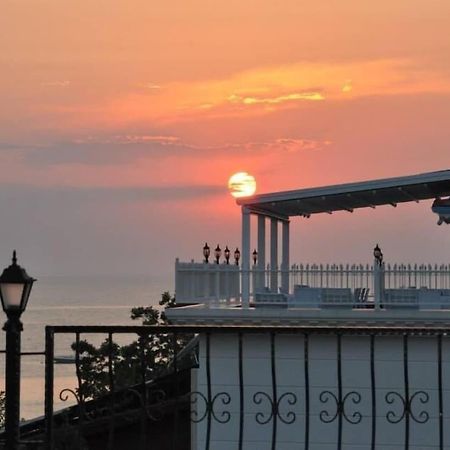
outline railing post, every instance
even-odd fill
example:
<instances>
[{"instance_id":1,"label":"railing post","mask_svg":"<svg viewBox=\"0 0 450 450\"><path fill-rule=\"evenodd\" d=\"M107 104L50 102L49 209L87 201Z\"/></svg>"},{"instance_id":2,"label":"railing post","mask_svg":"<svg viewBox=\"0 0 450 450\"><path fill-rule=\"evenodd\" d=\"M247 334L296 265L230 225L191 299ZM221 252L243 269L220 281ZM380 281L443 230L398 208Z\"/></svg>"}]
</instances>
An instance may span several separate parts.
<instances>
[{"instance_id":1,"label":"railing post","mask_svg":"<svg viewBox=\"0 0 450 450\"><path fill-rule=\"evenodd\" d=\"M375 309L380 309L380 306L383 300L384 292L383 294L384 288L384 263L380 262L375 259L373 267L374 267L374 293Z\"/></svg>"},{"instance_id":2,"label":"railing post","mask_svg":"<svg viewBox=\"0 0 450 450\"><path fill-rule=\"evenodd\" d=\"M257 285L253 287L254 292L258 289L263 289L265 286L265 267L266 263L265 248L265 226L266 218L262 215L258 215L258 224L257 247L258 255L257 268L258 272L257 281Z\"/></svg>"},{"instance_id":3,"label":"railing post","mask_svg":"<svg viewBox=\"0 0 450 450\"><path fill-rule=\"evenodd\" d=\"M260 275L258 265L252 264L251 267L251 291L253 295L254 298L255 294L255 293L259 291L259 281L260 281L259 277Z\"/></svg>"}]
</instances>

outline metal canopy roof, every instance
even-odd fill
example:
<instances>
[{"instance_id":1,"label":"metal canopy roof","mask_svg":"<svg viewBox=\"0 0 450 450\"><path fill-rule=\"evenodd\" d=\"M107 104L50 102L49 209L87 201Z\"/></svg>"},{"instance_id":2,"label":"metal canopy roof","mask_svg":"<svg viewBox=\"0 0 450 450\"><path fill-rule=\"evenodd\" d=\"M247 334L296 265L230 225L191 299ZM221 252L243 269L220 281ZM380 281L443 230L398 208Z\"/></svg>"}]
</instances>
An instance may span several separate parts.
<instances>
[{"instance_id":1,"label":"metal canopy roof","mask_svg":"<svg viewBox=\"0 0 450 450\"><path fill-rule=\"evenodd\" d=\"M254 213L285 219L292 216L299 216L308 217L312 214L325 213L331 213L335 211L348 211L352 213L354 209L369 207L374 208L381 205L390 205L395 206L399 203L450 196L450 170L433 172L408 176L321 187L257 195L236 200L238 204L247 207Z\"/></svg>"}]
</instances>

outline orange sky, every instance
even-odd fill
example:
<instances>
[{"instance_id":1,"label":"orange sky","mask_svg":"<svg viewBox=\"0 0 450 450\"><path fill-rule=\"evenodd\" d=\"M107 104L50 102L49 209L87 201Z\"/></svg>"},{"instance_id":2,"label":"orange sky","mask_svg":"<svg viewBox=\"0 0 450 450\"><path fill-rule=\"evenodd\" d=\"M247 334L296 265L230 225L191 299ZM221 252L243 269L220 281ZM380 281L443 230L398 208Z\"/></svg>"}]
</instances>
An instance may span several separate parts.
<instances>
[{"instance_id":1,"label":"orange sky","mask_svg":"<svg viewBox=\"0 0 450 450\"><path fill-rule=\"evenodd\" d=\"M127 271L171 273L174 258L199 257L204 240L239 246L239 211L225 189L228 176L243 169L256 176L259 192L288 189L407 174L450 168L450 3L446 0L380 0L372 3L359 0L276 1L234 0L170 0L162 2L111 0L5 0L0 18L0 205L4 212L0 249L6 264L12 245L20 247L35 273L116 273ZM427 203L397 208L313 218L307 222L298 220L292 252L295 261L368 261L375 240L384 245L384 255L400 260L448 261L449 228L437 228Z\"/></svg>"}]
</instances>

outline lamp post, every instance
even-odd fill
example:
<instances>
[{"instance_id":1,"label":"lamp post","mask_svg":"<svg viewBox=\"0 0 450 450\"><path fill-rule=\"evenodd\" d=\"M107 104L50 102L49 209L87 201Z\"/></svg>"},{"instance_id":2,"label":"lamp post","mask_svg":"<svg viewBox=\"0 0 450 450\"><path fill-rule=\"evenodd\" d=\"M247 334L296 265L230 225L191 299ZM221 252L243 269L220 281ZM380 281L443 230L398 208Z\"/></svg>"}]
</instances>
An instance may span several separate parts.
<instances>
[{"instance_id":1,"label":"lamp post","mask_svg":"<svg viewBox=\"0 0 450 450\"><path fill-rule=\"evenodd\" d=\"M215 249L215 254L216 264L219 264L221 255L222 253L221 249L219 245L219 243Z\"/></svg>"},{"instance_id":2,"label":"lamp post","mask_svg":"<svg viewBox=\"0 0 450 450\"><path fill-rule=\"evenodd\" d=\"M227 245L224 251L224 254L227 266L228 264L229 266L230 253L231 253L228 247Z\"/></svg>"},{"instance_id":3,"label":"lamp post","mask_svg":"<svg viewBox=\"0 0 450 450\"><path fill-rule=\"evenodd\" d=\"M384 284L384 275L383 254L378 244L377 244L373 250L373 254L375 259L374 264L374 292L375 308L379 309L381 306L383 296Z\"/></svg>"},{"instance_id":4,"label":"lamp post","mask_svg":"<svg viewBox=\"0 0 450 450\"><path fill-rule=\"evenodd\" d=\"M240 256L240 252L238 248L237 247L234 253L235 264L238 266L239 264Z\"/></svg>"},{"instance_id":5,"label":"lamp post","mask_svg":"<svg viewBox=\"0 0 450 450\"><path fill-rule=\"evenodd\" d=\"M256 249L255 248L252 254L253 260L253 264L256 266L257 261L258 253Z\"/></svg>"},{"instance_id":6,"label":"lamp post","mask_svg":"<svg viewBox=\"0 0 450 450\"><path fill-rule=\"evenodd\" d=\"M17 450L19 447L20 431L19 433L20 415L20 377L21 369L20 365L21 353L21 332L23 328L20 318L27 305L32 286L35 280L26 273L25 269L21 268L17 263L16 251L14 250L11 265L5 269L0 277L0 296L3 309L7 316L7 320L3 328L6 332L6 357L5 380L6 401L5 402L5 422L6 448L10 450Z\"/></svg>"},{"instance_id":7,"label":"lamp post","mask_svg":"<svg viewBox=\"0 0 450 450\"><path fill-rule=\"evenodd\" d=\"M210 254L210 248L206 242L205 245L203 248L203 255L205 259L204 262L207 263L208 263Z\"/></svg>"},{"instance_id":8,"label":"lamp post","mask_svg":"<svg viewBox=\"0 0 450 450\"><path fill-rule=\"evenodd\" d=\"M377 263L381 266L381 265L383 261L383 254L378 244L377 244L373 251L374 257Z\"/></svg>"}]
</instances>

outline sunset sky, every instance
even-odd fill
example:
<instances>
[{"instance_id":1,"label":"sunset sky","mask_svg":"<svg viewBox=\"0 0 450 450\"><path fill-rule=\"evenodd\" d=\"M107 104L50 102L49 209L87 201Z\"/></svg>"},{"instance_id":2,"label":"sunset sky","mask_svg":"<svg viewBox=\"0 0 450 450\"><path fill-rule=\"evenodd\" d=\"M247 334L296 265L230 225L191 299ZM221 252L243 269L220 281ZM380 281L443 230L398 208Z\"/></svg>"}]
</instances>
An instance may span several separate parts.
<instances>
[{"instance_id":1,"label":"sunset sky","mask_svg":"<svg viewBox=\"0 0 450 450\"><path fill-rule=\"evenodd\" d=\"M450 2L446 0L315 0L224 0L144 0L3 0L0 18L0 260L5 266L14 247L32 274L172 273L174 259L200 258L203 244L240 246L240 211L225 187L230 174L244 170L255 176L259 193L411 174L450 168ZM401 206L293 220L292 262L370 262L372 247L379 241L387 260L399 262L449 262L450 226L437 227L428 202Z\"/></svg>"}]
</instances>

